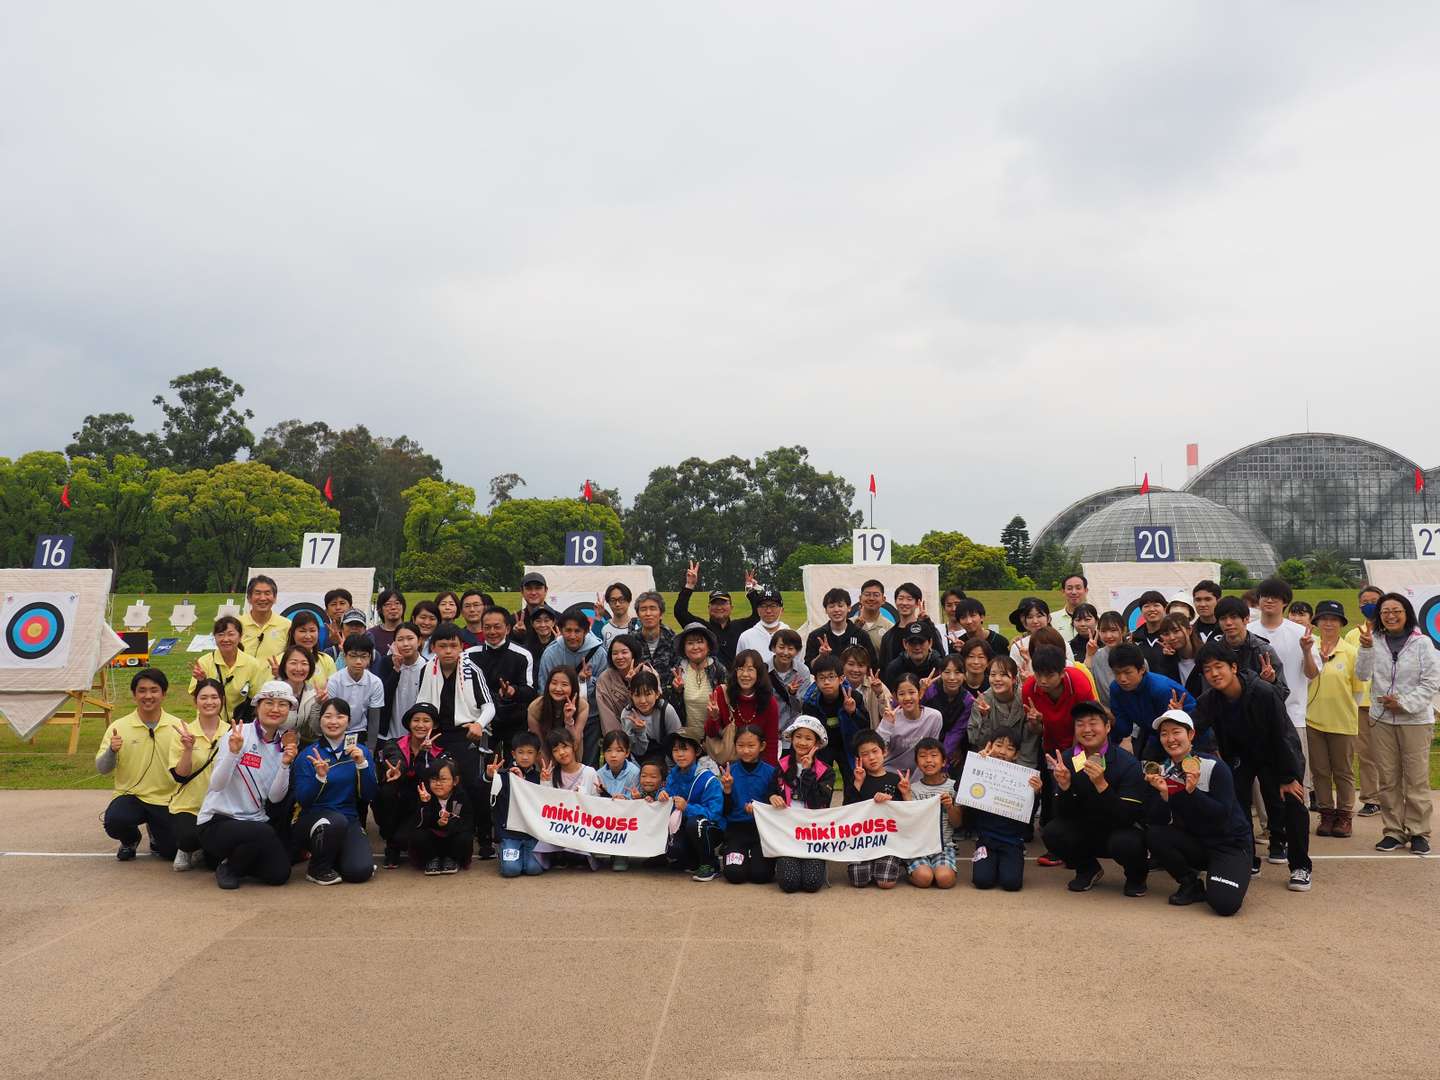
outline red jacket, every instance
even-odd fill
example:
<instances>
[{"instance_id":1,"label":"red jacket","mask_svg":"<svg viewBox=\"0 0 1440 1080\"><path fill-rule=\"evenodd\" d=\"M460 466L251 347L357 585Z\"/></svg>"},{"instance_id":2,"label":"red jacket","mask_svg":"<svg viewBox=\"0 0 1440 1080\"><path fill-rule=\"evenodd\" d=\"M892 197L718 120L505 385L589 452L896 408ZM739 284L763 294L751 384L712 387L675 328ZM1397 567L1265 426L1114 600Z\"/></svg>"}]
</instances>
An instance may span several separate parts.
<instances>
[{"instance_id":1,"label":"red jacket","mask_svg":"<svg viewBox=\"0 0 1440 1080\"><path fill-rule=\"evenodd\" d=\"M1058 700L1052 699L1049 694L1038 688L1034 675L1027 678L1022 688L1022 703L1034 706L1042 715L1043 729L1042 740L1044 752L1048 753L1062 749L1067 749L1074 745L1074 731L1071 713L1074 706L1080 702L1096 700L1095 692L1085 675L1068 665L1062 674L1062 683Z\"/></svg>"},{"instance_id":2,"label":"red jacket","mask_svg":"<svg viewBox=\"0 0 1440 1080\"><path fill-rule=\"evenodd\" d=\"M732 710L726 694L718 692L718 688L713 696L719 708L719 716L714 720L706 720L705 735L716 738L722 734L725 727L732 723L743 725L752 724L761 728L764 732L765 747L761 759L775 766L778 762L779 744L779 704L772 694L765 709L757 713L754 695L742 696Z\"/></svg>"}]
</instances>

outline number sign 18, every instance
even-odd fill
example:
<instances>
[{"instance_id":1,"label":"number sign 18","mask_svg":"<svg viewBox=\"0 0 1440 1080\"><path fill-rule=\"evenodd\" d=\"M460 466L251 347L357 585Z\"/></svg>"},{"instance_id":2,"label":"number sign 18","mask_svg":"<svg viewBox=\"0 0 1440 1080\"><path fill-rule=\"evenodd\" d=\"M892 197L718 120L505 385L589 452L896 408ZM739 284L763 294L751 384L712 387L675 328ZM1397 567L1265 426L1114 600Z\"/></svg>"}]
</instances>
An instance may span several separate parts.
<instances>
[{"instance_id":1,"label":"number sign 18","mask_svg":"<svg viewBox=\"0 0 1440 1080\"><path fill-rule=\"evenodd\" d=\"M1136 560L1140 562L1164 562L1177 561L1176 546L1172 527L1159 525L1143 525L1134 528Z\"/></svg>"},{"instance_id":2,"label":"number sign 18","mask_svg":"<svg viewBox=\"0 0 1440 1080\"><path fill-rule=\"evenodd\" d=\"M1425 559L1440 558L1440 524L1412 524L1412 533L1414 541L1417 559Z\"/></svg>"},{"instance_id":3,"label":"number sign 18","mask_svg":"<svg viewBox=\"0 0 1440 1080\"><path fill-rule=\"evenodd\" d=\"M604 564L604 533L594 532L570 532L565 535L564 566L596 566Z\"/></svg>"},{"instance_id":4,"label":"number sign 18","mask_svg":"<svg viewBox=\"0 0 1440 1080\"><path fill-rule=\"evenodd\" d=\"M860 564L891 565L891 536L887 530L873 529L858 529L852 531L853 545L853 563Z\"/></svg>"}]
</instances>

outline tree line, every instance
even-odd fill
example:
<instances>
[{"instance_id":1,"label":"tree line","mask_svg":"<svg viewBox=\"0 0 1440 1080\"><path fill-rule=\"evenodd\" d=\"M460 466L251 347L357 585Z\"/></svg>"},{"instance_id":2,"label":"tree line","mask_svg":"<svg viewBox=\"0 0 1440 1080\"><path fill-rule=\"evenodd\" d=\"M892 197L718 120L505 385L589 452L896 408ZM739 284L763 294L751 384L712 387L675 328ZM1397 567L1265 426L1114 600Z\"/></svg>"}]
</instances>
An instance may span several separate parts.
<instances>
[{"instance_id":1,"label":"tree line","mask_svg":"<svg viewBox=\"0 0 1440 1080\"><path fill-rule=\"evenodd\" d=\"M680 582L691 559L705 563L717 582L737 582L751 566L783 588L798 588L804 563L851 561L850 531L862 523L851 483L812 464L804 446L781 446L750 459L732 455L709 462L697 457L654 469L628 509L618 490L589 481L589 498L570 498L522 498L523 476L502 472L489 480L487 506L478 505L476 488L445 478L441 462L410 437L376 435L362 425L337 430L322 420L292 418L254 434L242 386L214 367L172 378L169 395L153 397L163 419L158 431L140 431L129 413L88 414L63 450L38 450L0 461L0 565L29 566L38 534L71 533L77 537L75 565L110 568L121 591L205 591L238 589L249 565L291 565L306 531L341 531L343 563L376 566L383 580L411 590L469 585L498 589L516 586L524 563L562 563L565 533L580 530L604 534L607 562L648 563L661 583ZM913 545L895 544L896 562L936 562L946 586L988 589L1053 587L1074 561L1068 554L979 544L957 531L931 531Z\"/></svg>"}]
</instances>

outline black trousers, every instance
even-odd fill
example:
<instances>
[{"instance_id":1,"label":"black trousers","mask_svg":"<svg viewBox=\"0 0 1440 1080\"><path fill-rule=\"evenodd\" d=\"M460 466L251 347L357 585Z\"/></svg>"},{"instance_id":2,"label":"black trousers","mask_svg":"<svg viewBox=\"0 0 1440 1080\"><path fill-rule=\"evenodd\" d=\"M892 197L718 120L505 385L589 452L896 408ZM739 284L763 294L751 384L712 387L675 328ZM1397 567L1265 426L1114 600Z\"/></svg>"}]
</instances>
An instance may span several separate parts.
<instances>
[{"instance_id":1,"label":"black trousers","mask_svg":"<svg viewBox=\"0 0 1440 1080\"><path fill-rule=\"evenodd\" d=\"M310 851L309 872L313 874L336 869L345 882L360 883L370 880L374 872L374 863L369 841L363 825L357 820L351 820L339 812L311 809L302 812L293 829L292 840L296 850Z\"/></svg>"},{"instance_id":2,"label":"black trousers","mask_svg":"<svg viewBox=\"0 0 1440 1080\"><path fill-rule=\"evenodd\" d=\"M1136 826L1116 827L1107 822L1081 818L1058 817L1045 825L1043 832L1046 848L1064 860L1067 866L1078 871L1094 871L1100 858L1111 858L1121 865L1127 881L1142 882L1146 879L1148 862L1144 830Z\"/></svg>"},{"instance_id":3,"label":"black trousers","mask_svg":"<svg viewBox=\"0 0 1440 1080\"><path fill-rule=\"evenodd\" d=\"M183 812L170 814L171 826L176 843L177 850L190 853L200 850L202 846L199 834L196 814Z\"/></svg>"},{"instance_id":4,"label":"black trousers","mask_svg":"<svg viewBox=\"0 0 1440 1080\"><path fill-rule=\"evenodd\" d=\"M483 762L490 760L488 754L482 755L475 744L466 740L462 743L453 739L446 744L446 751L456 763L460 784L470 802L474 816L474 834L481 844L493 843L492 811L489 798L490 784L486 778Z\"/></svg>"},{"instance_id":5,"label":"black trousers","mask_svg":"<svg viewBox=\"0 0 1440 1080\"><path fill-rule=\"evenodd\" d=\"M423 868L424 864L435 858L450 858L463 867L469 866L473 851L474 835L471 830L464 829L445 836L438 836L428 829L416 829L412 834L409 846L410 859Z\"/></svg>"},{"instance_id":6,"label":"black trousers","mask_svg":"<svg viewBox=\"0 0 1440 1080\"><path fill-rule=\"evenodd\" d=\"M977 847L985 846L986 857L972 862L972 883L975 888L985 890L994 888L997 884L1005 891L1019 891L1023 885L1024 861L1024 845L1012 845L994 846L986 844L982 840L977 842Z\"/></svg>"},{"instance_id":7,"label":"black trousers","mask_svg":"<svg viewBox=\"0 0 1440 1080\"><path fill-rule=\"evenodd\" d=\"M693 870L703 865L716 867L716 850L724 835L718 826L707 819L695 818L685 818L674 835L670 837L667 848L667 855L671 861L680 865L686 869Z\"/></svg>"},{"instance_id":8,"label":"black trousers","mask_svg":"<svg viewBox=\"0 0 1440 1080\"><path fill-rule=\"evenodd\" d=\"M750 883L767 884L775 879L775 861L765 857L760 843L757 826L752 822L732 822L727 825L724 835L724 854L722 858L722 874L728 882L736 884Z\"/></svg>"},{"instance_id":9,"label":"black trousers","mask_svg":"<svg viewBox=\"0 0 1440 1080\"><path fill-rule=\"evenodd\" d=\"M138 846L141 839L140 826L144 826L149 834L150 842L157 854L166 859L173 859L177 850L170 814L167 806L147 803L133 795L119 795L111 800L104 813L103 826L107 835L127 846Z\"/></svg>"},{"instance_id":10,"label":"black trousers","mask_svg":"<svg viewBox=\"0 0 1440 1080\"><path fill-rule=\"evenodd\" d=\"M1310 814L1305 803L1292 797L1280 795L1278 778L1267 770L1257 770L1242 763L1232 767L1238 800L1247 817L1251 816L1253 784L1258 778L1261 796L1269 822L1271 850L1284 844L1290 871L1313 869L1309 853Z\"/></svg>"},{"instance_id":11,"label":"black trousers","mask_svg":"<svg viewBox=\"0 0 1440 1080\"><path fill-rule=\"evenodd\" d=\"M198 827L198 831L207 860L217 864L227 860L230 867L240 877L255 877L268 885L281 885L288 881L291 873L291 862L287 848L269 822L245 821L217 815Z\"/></svg>"},{"instance_id":12,"label":"black trousers","mask_svg":"<svg viewBox=\"0 0 1440 1080\"><path fill-rule=\"evenodd\" d=\"M1252 848L1248 845L1236 846L1211 844L1173 825L1149 826L1146 839L1151 852L1169 874L1182 885L1195 881L1200 871L1207 871L1205 902L1219 915L1228 916L1238 912L1244 900L1250 879Z\"/></svg>"},{"instance_id":13,"label":"black trousers","mask_svg":"<svg viewBox=\"0 0 1440 1080\"><path fill-rule=\"evenodd\" d=\"M800 891L811 893L817 892L825 885L827 878L827 863L822 860L781 857L774 861L777 881L783 893L794 893Z\"/></svg>"}]
</instances>

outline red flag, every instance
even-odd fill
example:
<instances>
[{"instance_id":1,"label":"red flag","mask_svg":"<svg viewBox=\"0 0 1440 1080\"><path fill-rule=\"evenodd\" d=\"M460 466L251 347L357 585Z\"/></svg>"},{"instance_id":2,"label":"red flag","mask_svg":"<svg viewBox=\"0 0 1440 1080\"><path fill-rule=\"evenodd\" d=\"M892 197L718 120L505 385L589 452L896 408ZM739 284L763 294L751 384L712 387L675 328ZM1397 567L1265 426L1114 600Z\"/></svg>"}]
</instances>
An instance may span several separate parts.
<instances>
[{"instance_id":1,"label":"red flag","mask_svg":"<svg viewBox=\"0 0 1440 1080\"><path fill-rule=\"evenodd\" d=\"M71 503L69 495L69 487L68 482L63 487L60 496L60 502L63 507L67 509L71 508ZM1419 475L1417 469L1417 476Z\"/></svg>"},{"instance_id":2,"label":"red flag","mask_svg":"<svg viewBox=\"0 0 1440 1080\"><path fill-rule=\"evenodd\" d=\"M873 497L877 492L877 488L875 476L872 472L869 477L869 492Z\"/></svg>"},{"instance_id":3,"label":"red flag","mask_svg":"<svg viewBox=\"0 0 1440 1080\"><path fill-rule=\"evenodd\" d=\"M333 503L334 496L333 493L333 475L328 475L322 490L324 496L328 502Z\"/></svg>"},{"instance_id":4,"label":"red flag","mask_svg":"<svg viewBox=\"0 0 1440 1080\"><path fill-rule=\"evenodd\" d=\"M1142 481L1139 491L1140 494L1148 494L1150 490L1150 484L1147 471L1144 475Z\"/></svg>"},{"instance_id":5,"label":"red flag","mask_svg":"<svg viewBox=\"0 0 1440 1080\"><path fill-rule=\"evenodd\" d=\"M587 478L584 483L582 491L582 496L587 503L592 501L593 497L593 489L590 480Z\"/></svg>"},{"instance_id":6,"label":"red flag","mask_svg":"<svg viewBox=\"0 0 1440 1080\"><path fill-rule=\"evenodd\" d=\"M1425 484L1425 480L1423 471L1417 467L1414 472L1414 487L1415 493L1419 493L1423 492Z\"/></svg>"}]
</instances>

